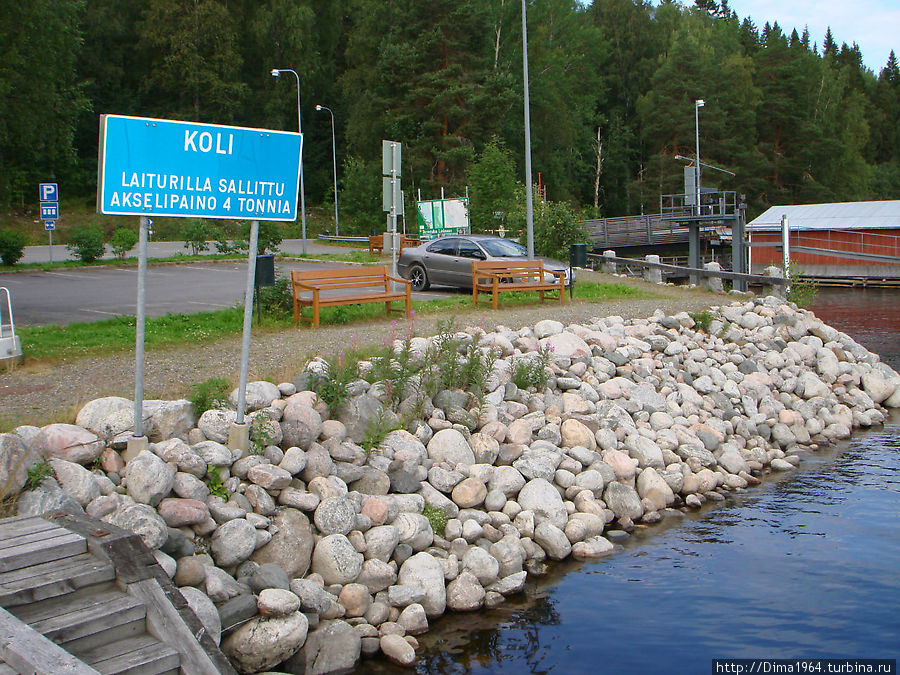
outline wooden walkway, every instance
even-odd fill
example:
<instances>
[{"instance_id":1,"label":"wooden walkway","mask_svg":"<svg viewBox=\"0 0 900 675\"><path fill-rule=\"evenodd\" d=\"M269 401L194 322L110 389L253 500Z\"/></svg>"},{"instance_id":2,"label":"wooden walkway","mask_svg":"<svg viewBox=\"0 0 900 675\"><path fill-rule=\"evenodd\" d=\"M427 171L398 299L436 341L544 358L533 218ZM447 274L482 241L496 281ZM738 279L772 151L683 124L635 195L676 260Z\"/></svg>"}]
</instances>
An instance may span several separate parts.
<instances>
[{"instance_id":1,"label":"wooden walkway","mask_svg":"<svg viewBox=\"0 0 900 675\"><path fill-rule=\"evenodd\" d=\"M200 672L234 672L220 651L218 662L208 660L209 643L200 648L193 635L199 623L193 613L188 613L195 625L185 628L179 608L172 607L167 598L184 600L158 567L136 536L85 516L56 515L62 524L38 517L15 517L0 522L0 673L44 673L164 675ZM148 593L146 583L159 590L159 575L167 588Z\"/></svg>"}]
</instances>

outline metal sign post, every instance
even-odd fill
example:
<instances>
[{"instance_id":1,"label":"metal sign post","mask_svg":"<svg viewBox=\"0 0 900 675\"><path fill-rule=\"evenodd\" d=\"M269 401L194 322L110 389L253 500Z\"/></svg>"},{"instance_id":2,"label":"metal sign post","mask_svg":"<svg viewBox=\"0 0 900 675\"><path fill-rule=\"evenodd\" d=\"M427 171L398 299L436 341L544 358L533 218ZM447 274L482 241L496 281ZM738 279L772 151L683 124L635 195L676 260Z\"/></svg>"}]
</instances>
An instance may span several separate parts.
<instances>
[{"instance_id":1,"label":"metal sign post","mask_svg":"<svg viewBox=\"0 0 900 675\"><path fill-rule=\"evenodd\" d=\"M135 385L133 434L128 439L123 457L127 463L148 447L148 439L143 432L144 349L145 333L145 311L147 256L147 233L149 226L147 216L141 216L139 226L136 326Z\"/></svg>"},{"instance_id":2,"label":"metal sign post","mask_svg":"<svg viewBox=\"0 0 900 675\"><path fill-rule=\"evenodd\" d=\"M228 447L234 450L240 450L243 456L249 449L249 424L245 420L245 403L248 374L253 305L253 295L256 267L258 241L259 221L254 219L251 224L248 260L248 268L245 295L242 337L242 347L236 416L235 422L229 430Z\"/></svg>"},{"instance_id":3,"label":"metal sign post","mask_svg":"<svg viewBox=\"0 0 900 675\"><path fill-rule=\"evenodd\" d=\"M45 221L45 230L48 231L49 239L49 261L52 265L53 260L52 255L52 233L55 227L55 222L59 219L58 196L58 183L43 183L39 185L39 195L41 219Z\"/></svg>"},{"instance_id":4,"label":"metal sign post","mask_svg":"<svg viewBox=\"0 0 900 675\"><path fill-rule=\"evenodd\" d=\"M390 215L389 231L391 242L391 275L397 277L397 255L399 247L399 242L397 232L397 215L403 211L403 204L401 186L401 142L383 140L383 210L388 211Z\"/></svg>"}]
</instances>

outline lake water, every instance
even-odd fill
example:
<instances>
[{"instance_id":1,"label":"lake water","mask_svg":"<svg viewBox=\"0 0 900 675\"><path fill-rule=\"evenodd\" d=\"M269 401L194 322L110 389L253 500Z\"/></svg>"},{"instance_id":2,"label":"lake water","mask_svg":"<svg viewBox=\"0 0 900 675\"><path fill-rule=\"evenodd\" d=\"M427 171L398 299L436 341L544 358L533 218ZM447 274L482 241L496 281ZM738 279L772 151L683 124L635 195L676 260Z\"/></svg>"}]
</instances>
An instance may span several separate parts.
<instances>
[{"instance_id":1,"label":"lake water","mask_svg":"<svg viewBox=\"0 0 900 675\"><path fill-rule=\"evenodd\" d=\"M556 564L549 576L530 583L526 594L492 611L443 617L420 642L418 673L710 673L713 658L897 658L900 648L900 415L895 414L884 427L858 433L847 443L806 456L799 471L767 480L763 485L736 494L722 504L664 522L637 534L610 557L598 562ZM822 318L880 355L896 369L900 369L900 289L822 289L814 310ZM361 669L370 673L396 670L379 661L364 663Z\"/></svg>"}]
</instances>

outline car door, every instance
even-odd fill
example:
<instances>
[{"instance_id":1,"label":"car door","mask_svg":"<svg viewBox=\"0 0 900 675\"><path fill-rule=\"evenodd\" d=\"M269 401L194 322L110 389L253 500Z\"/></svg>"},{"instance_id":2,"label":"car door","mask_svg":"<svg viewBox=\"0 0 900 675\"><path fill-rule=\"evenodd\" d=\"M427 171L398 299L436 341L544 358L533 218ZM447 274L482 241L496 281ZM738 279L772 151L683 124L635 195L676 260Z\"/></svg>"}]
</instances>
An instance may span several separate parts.
<instances>
[{"instance_id":1,"label":"car door","mask_svg":"<svg viewBox=\"0 0 900 675\"><path fill-rule=\"evenodd\" d=\"M457 254L458 238L451 237L439 239L427 246L423 256L423 260L429 280L432 284L454 285L454 269L458 262Z\"/></svg>"},{"instance_id":2,"label":"car door","mask_svg":"<svg viewBox=\"0 0 900 675\"><path fill-rule=\"evenodd\" d=\"M454 267L454 285L466 288L471 288L472 284L472 262L476 260L484 260L486 256L479 246L472 240L460 238L457 255L457 263Z\"/></svg>"}]
</instances>

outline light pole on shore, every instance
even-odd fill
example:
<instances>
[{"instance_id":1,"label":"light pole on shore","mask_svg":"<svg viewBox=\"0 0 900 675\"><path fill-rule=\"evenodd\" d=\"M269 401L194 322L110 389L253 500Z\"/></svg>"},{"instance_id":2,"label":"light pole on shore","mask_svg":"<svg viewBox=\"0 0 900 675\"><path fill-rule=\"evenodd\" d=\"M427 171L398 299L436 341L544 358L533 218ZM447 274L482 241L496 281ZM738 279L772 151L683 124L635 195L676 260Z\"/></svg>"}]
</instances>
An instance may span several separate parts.
<instances>
[{"instance_id":1,"label":"light pole on shore","mask_svg":"<svg viewBox=\"0 0 900 675\"><path fill-rule=\"evenodd\" d=\"M697 99L695 102L695 131L696 153L695 175L696 209L696 215L701 216L701 210L700 199L701 195L701 175L700 156L699 133L699 109L705 105L704 99Z\"/></svg>"},{"instance_id":2,"label":"light pole on shore","mask_svg":"<svg viewBox=\"0 0 900 675\"><path fill-rule=\"evenodd\" d=\"M526 234L528 258L534 260L533 196L531 154L530 108L529 93L529 77L527 51L527 25L526 0L522 0L522 27L523 49L524 116L525 138L525 161L526 183Z\"/></svg>"},{"instance_id":3,"label":"light pole on shore","mask_svg":"<svg viewBox=\"0 0 900 675\"><path fill-rule=\"evenodd\" d=\"M302 151L302 145L299 168L300 188L300 196L302 251L303 255L307 254L306 231L305 196ZM287 72L291 73L295 76L297 83L297 105L298 133L302 134L300 95L300 79L298 73L291 69L272 69L270 72L273 77L279 77L281 73Z\"/></svg>"},{"instance_id":4,"label":"light pole on shore","mask_svg":"<svg viewBox=\"0 0 900 675\"><path fill-rule=\"evenodd\" d=\"M316 104L316 111L326 110L331 114L332 145L334 181L334 199L335 221L335 236L339 236L338 196L337 189L337 177L336 154L335 129L335 123L333 111L328 107Z\"/></svg>"}]
</instances>

